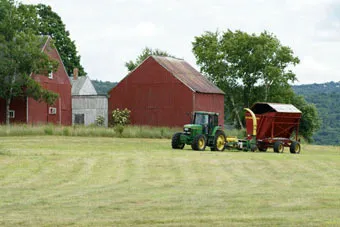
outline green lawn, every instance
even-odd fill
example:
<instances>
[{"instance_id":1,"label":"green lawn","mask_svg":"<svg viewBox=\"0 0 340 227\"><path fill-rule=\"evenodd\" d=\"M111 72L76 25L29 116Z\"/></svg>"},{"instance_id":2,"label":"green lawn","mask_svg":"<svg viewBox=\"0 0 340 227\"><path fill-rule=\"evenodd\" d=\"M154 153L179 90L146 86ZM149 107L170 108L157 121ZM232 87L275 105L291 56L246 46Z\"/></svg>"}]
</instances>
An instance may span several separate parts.
<instances>
[{"instance_id":1,"label":"green lawn","mask_svg":"<svg viewBox=\"0 0 340 227\"><path fill-rule=\"evenodd\" d=\"M304 146L301 155L291 155L286 147L284 154L266 153L191 151L187 145L183 151L170 149L170 140L152 139L131 139L42 136L38 137L1 137L0 152L0 226L148 226L152 225L179 226L294 226L298 225L309 226L340 226L340 147Z\"/></svg>"}]
</instances>

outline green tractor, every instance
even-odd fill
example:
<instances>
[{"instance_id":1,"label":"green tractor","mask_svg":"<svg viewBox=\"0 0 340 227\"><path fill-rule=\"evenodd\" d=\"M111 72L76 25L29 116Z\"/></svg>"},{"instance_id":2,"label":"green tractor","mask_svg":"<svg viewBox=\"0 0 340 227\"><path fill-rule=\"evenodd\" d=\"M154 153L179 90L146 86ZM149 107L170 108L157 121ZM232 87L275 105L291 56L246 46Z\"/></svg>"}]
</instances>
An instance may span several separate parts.
<instances>
[{"instance_id":1,"label":"green tractor","mask_svg":"<svg viewBox=\"0 0 340 227\"><path fill-rule=\"evenodd\" d=\"M218 124L218 113L198 111L193 114L192 124L188 124L184 125L184 132L178 132L173 135L171 144L173 149L183 149L186 144L191 146L193 150L205 151L206 146L209 146L212 151L222 151L225 149L226 137L224 132Z\"/></svg>"}]
</instances>

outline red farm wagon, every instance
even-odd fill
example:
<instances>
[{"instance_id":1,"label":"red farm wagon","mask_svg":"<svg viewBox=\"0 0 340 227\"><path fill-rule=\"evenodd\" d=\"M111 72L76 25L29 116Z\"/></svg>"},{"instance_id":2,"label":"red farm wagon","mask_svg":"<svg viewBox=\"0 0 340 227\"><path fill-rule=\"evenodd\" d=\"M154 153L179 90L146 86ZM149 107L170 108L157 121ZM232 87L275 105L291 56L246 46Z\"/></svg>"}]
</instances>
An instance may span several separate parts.
<instances>
[{"instance_id":1,"label":"red farm wagon","mask_svg":"<svg viewBox=\"0 0 340 227\"><path fill-rule=\"evenodd\" d=\"M300 153L301 147L298 138L298 134L301 115L301 111L294 106L290 104L266 103L256 103L249 109L247 109L246 118L246 122L247 134L250 135L252 141L256 142L256 147L250 148L253 150L257 148L261 151L266 151L268 147L273 147L274 152L280 153L284 151L284 147L289 147L291 153Z\"/></svg>"}]
</instances>

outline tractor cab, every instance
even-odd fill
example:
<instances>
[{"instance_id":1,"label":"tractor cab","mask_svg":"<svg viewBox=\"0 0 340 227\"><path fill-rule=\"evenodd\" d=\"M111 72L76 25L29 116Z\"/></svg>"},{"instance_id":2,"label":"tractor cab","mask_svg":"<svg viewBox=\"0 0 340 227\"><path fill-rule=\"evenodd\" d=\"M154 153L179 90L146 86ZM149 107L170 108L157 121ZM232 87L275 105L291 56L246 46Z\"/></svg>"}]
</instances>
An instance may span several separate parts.
<instances>
[{"instance_id":1,"label":"tractor cab","mask_svg":"<svg viewBox=\"0 0 340 227\"><path fill-rule=\"evenodd\" d=\"M197 111L193 113L193 117L191 123L184 125L184 132L174 133L172 140L172 149L182 149L186 144L191 146L193 150L204 150L206 146L210 146L211 150L222 151L224 150L225 138L225 134L221 128L218 124L218 118L219 114L212 112Z\"/></svg>"},{"instance_id":2,"label":"tractor cab","mask_svg":"<svg viewBox=\"0 0 340 227\"><path fill-rule=\"evenodd\" d=\"M205 112L199 111L201 112L194 112L193 114L192 125L198 125L202 126L202 133L205 134L209 134L214 128L214 127L218 126L218 113Z\"/></svg>"}]
</instances>

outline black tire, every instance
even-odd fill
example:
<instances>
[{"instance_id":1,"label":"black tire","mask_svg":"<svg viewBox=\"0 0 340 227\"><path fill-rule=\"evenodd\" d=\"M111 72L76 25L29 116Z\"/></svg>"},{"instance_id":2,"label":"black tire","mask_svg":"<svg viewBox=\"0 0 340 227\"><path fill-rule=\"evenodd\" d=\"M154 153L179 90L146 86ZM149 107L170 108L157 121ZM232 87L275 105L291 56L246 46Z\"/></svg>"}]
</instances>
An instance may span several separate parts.
<instances>
[{"instance_id":1,"label":"black tire","mask_svg":"<svg viewBox=\"0 0 340 227\"><path fill-rule=\"evenodd\" d=\"M257 150L257 146L255 144L251 144L250 146L250 150L251 152L255 152Z\"/></svg>"},{"instance_id":2,"label":"black tire","mask_svg":"<svg viewBox=\"0 0 340 227\"><path fill-rule=\"evenodd\" d=\"M301 146L299 142L295 141L293 141L290 146L290 153L299 154L301 150Z\"/></svg>"},{"instance_id":3,"label":"black tire","mask_svg":"<svg viewBox=\"0 0 340 227\"><path fill-rule=\"evenodd\" d=\"M202 135L196 135L193 140L192 145L191 145L193 150L204 151L206 146L206 140L204 136Z\"/></svg>"},{"instance_id":4,"label":"black tire","mask_svg":"<svg viewBox=\"0 0 340 227\"><path fill-rule=\"evenodd\" d=\"M265 147L259 147L258 149L260 150L258 151L265 152L267 151L267 148Z\"/></svg>"},{"instance_id":5,"label":"black tire","mask_svg":"<svg viewBox=\"0 0 340 227\"><path fill-rule=\"evenodd\" d=\"M180 141L180 135L183 133L175 133L172 138L172 140L171 144L173 149L183 149L185 145L186 144L182 144Z\"/></svg>"},{"instance_id":6,"label":"black tire","mask_svg":"<svg viewBox=\"0 0 340 227\"><path fill-rule=\"evenodd\" d=\"M257 144L258 150L262 152L266 152L267 151L267 147L264 145L265 144L261 142Z\"/></svg>"},{"instance_id":7,"label":"black tire","mask_svg":"<svg viewBox=\"0 0 340 227\"><path fill-rule=\"evenodd\" d=\"M276 141L274 144L273 149L275 153L283 153L284 149L283 143L280 141Z\"/></svg>"},{"instance_id":8,"label":"black tire","mask_svg":"<svg viewBox=\"0 0 340 227\"><path fill-rule=\"evenodd\" d=\"M212 151L220 151L220 152L224 151L225 147L225 143L226 139L225 133L221 130L217 130L215 134L214 141L214 143L212 147L211 148Z\"/></svg>"}]
</instances>

